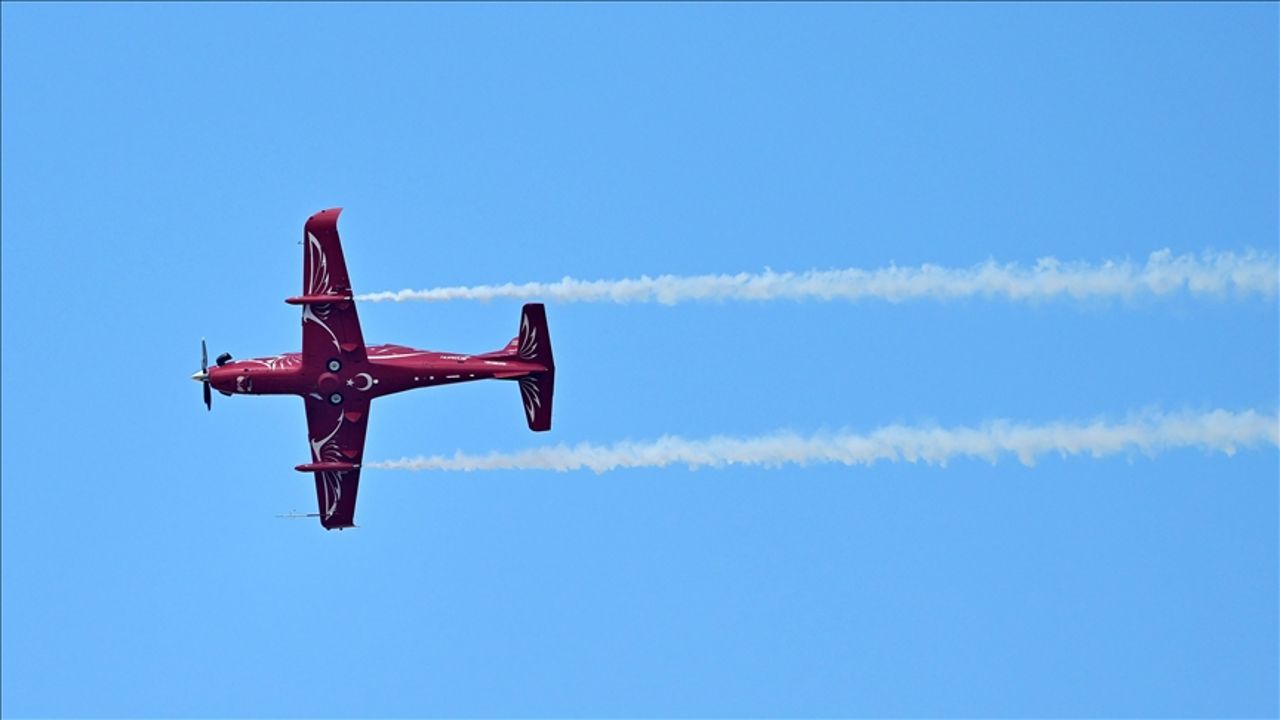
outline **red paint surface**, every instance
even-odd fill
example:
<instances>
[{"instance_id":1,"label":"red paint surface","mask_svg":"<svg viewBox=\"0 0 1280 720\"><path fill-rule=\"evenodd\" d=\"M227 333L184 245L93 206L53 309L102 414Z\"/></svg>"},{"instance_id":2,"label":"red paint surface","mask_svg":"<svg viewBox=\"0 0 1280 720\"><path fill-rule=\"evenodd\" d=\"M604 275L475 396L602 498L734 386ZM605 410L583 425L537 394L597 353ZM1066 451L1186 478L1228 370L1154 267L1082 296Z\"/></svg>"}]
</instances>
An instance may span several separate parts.
<instances>
[{"instance_id":1,"label":"red paint surface","mask_svg":"<svg viewBox=\"0 0 1280 720\"><path fill-rule=\"evenodd\" d=\"M488 379L516 381L529 427L537 432L550 429L554 366L543 305L530 303L522 309L518 335L501 350L477 355L420 350L398 344L365 346L336 226L340 207L314 214L304 225L303 294L286 300L303 308L302 351L236 361L208 368L212 387L227 395L296 395L304 398L312 459L297 469L314 472L321 524L327 529L352 527L370 401L382 396L418 388Z\"/></svg>"}]
</instances>

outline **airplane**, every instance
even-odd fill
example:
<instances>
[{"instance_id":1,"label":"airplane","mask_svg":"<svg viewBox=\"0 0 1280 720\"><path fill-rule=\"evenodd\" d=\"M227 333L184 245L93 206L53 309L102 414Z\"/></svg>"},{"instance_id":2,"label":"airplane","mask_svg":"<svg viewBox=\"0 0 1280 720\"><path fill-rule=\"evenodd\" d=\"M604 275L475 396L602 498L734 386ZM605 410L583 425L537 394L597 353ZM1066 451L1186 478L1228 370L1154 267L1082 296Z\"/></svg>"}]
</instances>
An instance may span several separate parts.
<instances>
[{"instance_id":1,"label":"airplane","mask_svg":"<svg viewBox=\"0 0 1280 720\"><path fill-rule=\"evenodd\" d=\"M370 405L375 398L419 388L489 379L517 382L529 428L537 432L550 430L555 371L544 306L536 303L523 305L518 335L500 350L475 355L429 351L393 344L365 346L337 228L340 207L313 214L305 223L303 237L303 294L284 301L302 308L302 351L233 362L231 353L221 353L210 368L204 339L200 371L190 377L202 384L205 406L211 411L213 389L224 395L298 395L304 400L312 461L296 466L295 470L314 474L319 512L306 517L318 517L325 530L352 528Z\"/></svg>"}]
</instances>

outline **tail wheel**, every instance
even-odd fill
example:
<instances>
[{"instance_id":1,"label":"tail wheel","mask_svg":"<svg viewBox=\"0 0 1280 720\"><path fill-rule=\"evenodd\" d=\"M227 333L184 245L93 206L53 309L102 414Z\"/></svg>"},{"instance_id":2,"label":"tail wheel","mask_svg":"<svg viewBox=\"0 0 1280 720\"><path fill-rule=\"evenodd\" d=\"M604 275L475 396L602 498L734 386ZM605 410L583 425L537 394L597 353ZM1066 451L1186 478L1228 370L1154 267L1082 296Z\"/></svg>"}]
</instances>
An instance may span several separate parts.
<instances>
[{"instance_id":1,"label":"tail wheel","mask_svg":"<svg viewBox=\"0 0 1280 720\"><path fill-rule=\"evenodd\" d=\"M341 370L342 365L341 361L336 358L334 358L327 361L327 368L329 372L335 373Z\"/></svg>"},{"instance_id":2,"label":"tail wheel","mask_svg":"<svg viewBox=\"0 0 1280 720\"><path fill-rule=\"evenodd\" d=\"M343 397L341 393L334 392L329 397L329 402L334 405L340 405L343 401Z\"/></svg>"}]
</instances>

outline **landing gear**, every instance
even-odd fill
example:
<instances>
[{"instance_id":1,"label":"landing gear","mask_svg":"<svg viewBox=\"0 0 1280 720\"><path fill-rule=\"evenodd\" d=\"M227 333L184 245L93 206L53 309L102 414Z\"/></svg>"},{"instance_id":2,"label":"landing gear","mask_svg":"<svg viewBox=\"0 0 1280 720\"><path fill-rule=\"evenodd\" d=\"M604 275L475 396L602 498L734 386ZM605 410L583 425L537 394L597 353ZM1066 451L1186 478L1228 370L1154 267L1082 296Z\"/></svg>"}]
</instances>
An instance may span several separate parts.
<instances>
[{"instance_id":1,"label":"landing gear","mask_svg":"<svg viewBox=\"0 0 1280 720\"><path fill-rule=\"evenodd\" d=\"M336 373L341 370L342 365L341 361L336 358L332 358L327 363L327 368L329 372Z\"/></svg>"},{"instance_id":2,"label":"landing gear","mask_svg":"<svg viewBox=\"0 0 1280 720\"><path fill-rule=\"evenodd\" d=\"M343 397L341 393L334 392L329 397L329 402L333 405L340 405L343 401Z\"/></svg>"}]
</instances>

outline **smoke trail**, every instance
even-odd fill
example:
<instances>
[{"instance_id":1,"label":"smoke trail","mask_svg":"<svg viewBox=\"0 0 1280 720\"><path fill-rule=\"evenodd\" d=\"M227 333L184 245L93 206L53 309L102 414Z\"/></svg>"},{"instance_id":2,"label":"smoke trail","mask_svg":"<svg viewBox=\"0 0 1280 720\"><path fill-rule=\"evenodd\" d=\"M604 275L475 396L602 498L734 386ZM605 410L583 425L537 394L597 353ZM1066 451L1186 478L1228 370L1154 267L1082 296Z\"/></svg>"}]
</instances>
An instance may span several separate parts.
<instances>
[{"instance_id":1,"label":"smoke trail","mask_svg":"<svg viewBox=\"0 0 1280 720\"><path fill-rule=\"evenodd\" d=\"M1195 295L1274 295L1280 282L1280 269L1274 256L1249 250L1243 254L1206 252L1199 258L1189 254L1175 256L1167 249L1152 253L1144 266L1108 261L1098 265L1044 258L1029 268L990 261L968 268L950 268L932 265L862 269L812 270L801 273L765 271L757 274L640 277L627 279L586 281L567 277L557 282L450 287L357 295L361 301L428 301L517 299L565 302L656 302L664 304L703 300L853 300L873 298L894 302L923 298L943 300L973 296L1019 300L1045 299L1066 296L1076 299L1165 295L1185 291Z\"/></svg>"},{"instance_id":2,"label":"smoke trail","mask_svg":"<svg viewBox=\"0 0 1280 720\"><path fill-rule=\"evenodd\" d=\"M695 441L667 435L651 442L621 442L606 446L584 443L573 446L560 445L506 453L421 457L370 463L366 468L461 471L494 470L591 470L597 473L623 468L685 465L691 469L739 464L772 467L814 464L871 465L877 462L922 462L944 466L953 458L977 458L993 462L1009 453L1029 467L1043 454L1104 456L1135 451L1152 456L1163 450L1191 447L1233 455L1238 447L1280 446L1280 418L1247 411L1238 413L1217 410L1202 414L1171 414L1149 413L1118 424L1096 421L1086 424L1056 423L1036 426L997 421L978 427L937 428L890 425L864 435L845 432L804 437L788 431L754 438L715 437Z\"/></svg>"}]
</instances>

